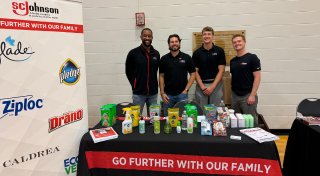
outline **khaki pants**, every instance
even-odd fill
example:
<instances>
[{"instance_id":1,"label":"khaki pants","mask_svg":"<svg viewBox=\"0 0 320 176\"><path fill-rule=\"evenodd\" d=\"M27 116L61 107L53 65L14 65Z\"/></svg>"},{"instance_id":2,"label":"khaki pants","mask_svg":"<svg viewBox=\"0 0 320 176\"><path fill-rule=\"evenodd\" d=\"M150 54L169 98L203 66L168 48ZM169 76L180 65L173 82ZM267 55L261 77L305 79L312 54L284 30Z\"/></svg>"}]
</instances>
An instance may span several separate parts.
<instances>
[{"instance_id":1,"label":"khaki pants","mask_svg":"<svg viewBox=\"0 0 320 176\"><path fill-rule=\"evenodd\" d=\"M249 105L247 102L248 98L250 95L250 93L246 94L247 95L240 96L236 95L232 90L231 97L231 105L232 107L235 111L235 113L250 114L254 117L254 122L258 124L258 115L257 110L258 98L257 94L255 97L255 101L253 105Z\"/></svg>"}]
</instances>

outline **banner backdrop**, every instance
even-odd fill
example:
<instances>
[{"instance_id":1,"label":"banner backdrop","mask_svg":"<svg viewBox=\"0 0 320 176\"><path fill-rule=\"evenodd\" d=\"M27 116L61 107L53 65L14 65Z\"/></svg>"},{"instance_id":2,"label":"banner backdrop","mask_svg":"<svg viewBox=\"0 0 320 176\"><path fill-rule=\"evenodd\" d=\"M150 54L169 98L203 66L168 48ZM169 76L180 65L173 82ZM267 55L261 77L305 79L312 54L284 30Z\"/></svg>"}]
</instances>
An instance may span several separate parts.
<instances>
[{"instance_id":1,"label":"banner backdrop","mask_svg":"<svg viewBox=\"0 0 320 176\"><path fill-rule=\"evenodd\" d=\"M0 9L0 124L0 176L7 176L11 175L18 176L58 176L75 175L77 166L79 142L83 134L88 131L86 76L83 33L82 10L82 5L81 1L61 0L1 0Z\"/></svg>"}]
</instances>

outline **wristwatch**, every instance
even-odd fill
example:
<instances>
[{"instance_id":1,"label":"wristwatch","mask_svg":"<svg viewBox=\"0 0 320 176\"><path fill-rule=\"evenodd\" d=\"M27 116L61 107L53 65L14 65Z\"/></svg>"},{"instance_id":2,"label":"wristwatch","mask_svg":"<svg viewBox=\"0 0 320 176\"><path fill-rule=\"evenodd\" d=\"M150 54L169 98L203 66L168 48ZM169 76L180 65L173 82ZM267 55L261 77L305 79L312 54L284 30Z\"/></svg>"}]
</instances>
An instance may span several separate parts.
<instances>
[{"instance_id":1,"label":"wristwatch","mask_svg":"<svg viewBox=\"0 0 320 176\"><path fill-rule=\"evenodd\" d=\"M184 89L188 92L190 91L188 89Z\"/></svg>"}]
</instances>

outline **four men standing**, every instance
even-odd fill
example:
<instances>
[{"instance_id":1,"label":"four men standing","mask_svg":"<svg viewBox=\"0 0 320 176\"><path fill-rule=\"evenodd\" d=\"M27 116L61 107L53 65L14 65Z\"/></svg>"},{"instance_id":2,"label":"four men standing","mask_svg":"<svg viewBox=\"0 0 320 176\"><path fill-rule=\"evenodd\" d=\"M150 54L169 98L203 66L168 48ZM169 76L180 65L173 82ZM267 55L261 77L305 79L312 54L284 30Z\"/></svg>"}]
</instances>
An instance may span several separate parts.
<instances>
[{"instance_id":1,"label":"four men standing","mask_svg":"<svg viewBox=\"0 0 320 176\"><path fill-rule=\"evenodd\" d=\"M151 45L153 37L152 32L148 27L141 31L141 36L142 44L128 53L126 64L126 75L132 87L133 93L133 104L140 105L142 110L146 102L147 108L152 104L157 102L158 85L157 78L157 71L159 65L159 72L160 90L164 105L164 112L167 117L167 108L173 108L176 103L183 100L188 99L188 92L195 79L197 83L195 94L196 101L202 107L206 104L212 104L219 105L223 96L221 80L224 74L226 63L225 53L223 49L213 44L212 40L214 36L214 32L212 28L207 26L202 31L203 45L193 53L192 58L187 54L180 51L181 38L176 34L170 35L168 39L168 44L170 52L160 59L160 54ZM260 83L261 75L260 61L256 55L245 52L246 39L243 35L238 34L233 36L232 41L234 49L237 51L237 56L230 61L230 71L232 75L232 91L231 100L232 106L236 113L252 114L254 117L257 124L257 108L258 98L256 94ZM188 73L191 75L188 81ZM149 108L147 110L149 116Z\"/></svg>"}]
</instances>

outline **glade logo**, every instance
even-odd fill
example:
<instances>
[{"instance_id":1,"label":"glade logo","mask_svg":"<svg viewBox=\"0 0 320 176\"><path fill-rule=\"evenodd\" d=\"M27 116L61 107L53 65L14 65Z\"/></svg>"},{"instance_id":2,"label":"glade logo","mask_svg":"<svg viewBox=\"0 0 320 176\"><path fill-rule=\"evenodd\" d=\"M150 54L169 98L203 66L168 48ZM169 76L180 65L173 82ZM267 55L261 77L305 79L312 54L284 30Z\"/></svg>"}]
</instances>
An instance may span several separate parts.
<instances>
[{"instance_id":1,"label":"glade logo","mask_svg":"<svg viewBox=\"0 0 320 176\"><path fill-rule=\"evenodd\" d=\"M28 47L22 47L22 42L20 41L18 42L9 36L4 40L6 41L2 41L0 47L0 65L1 63L1 59L4 58L8 59L9 60L18 62L27 60L31 57L33 53L35 53L36 52L32 51L32 48L28 43L24 42L24 44L30 46ZM12 48L9 46L12 46L16 48Z\"/></svg>"},{"instance_id":2,"label":"glade logo","mask_svg":"<svg viewBox=\"0 0 320 176\"><path fill-rule=\"evenodd\" d=\"M49 128L48 132L50 133L55 130L59 128L77 121L81 120L83 116L83 109L79 109L79 110L72 112L74 111L72 111L65 113L61 116L57 116L50 118L49 119Z\"/></svg>"},{"instance_id":3,"label":"glade logo","mask_svg":"<svg viewBox=\"0 0 320 176\"><path fill-rule=\"evenodd\" d=\"M77 172L78 156L77 157L73 157L69 159L69 158L64 160L64 164L65 170L68 175L71 173L75 173Z\"/></svg>"},{"instance_id":4,"label":"glade logo","mask_svg":"<svg viewBox=\"0 0 320 176\"><path fill-rule=\"evenodd\" d=\"M45 7L37 6L36 2L35 1L33 5L29 5L28 1L25 1L25 3L12 2L12 5L13 11L16 15L25 16L29 14L31 12L41 12L49 14L59 14L59 9L55 8ZM40 15L41 14L35 13L31 13L34 14Z\"/></svg>"},{"instance_id":5,"label":"glade logo","mask_svg":"<svg viewBox=\"0 0 320 176\"><path fill-rule=\"evenodd\" d=\"M77 66L75 62L70 59L67 59L63 64L60 69L59 73L60 79L60 84L65 83L63 84L69 85L73 85L77 83L79 81L80 77L80 67Z\"/></svg>"},{"instance_id":6,"label":"glade logo","mask_svg":"<svg viewBox=\"0 0 320 176\"><path fill-rule=\"evenodd\" d=\"M35 152L37 153L32 153L28 155L19 157L20 158L16 158L12 160L8 160L3 163L4 168L5 167L9 167L12 166L16 164L20 164L21 163L26 162L33 159L40 158L40 157L55 153L55 152L59 152L60 150L59 151L59 146L58 146L54 148L49 148L41 151Z\"/></svg>"},{"instance_id":7,"label":"glade logo","mask_svg":"<svg viewBox=\"0 0 320 176\"><path fill-rule=\"evenodd\" d=\"M0 105L3 110L2 115L0 115L0 119L8 115L9 113L9 116L17 116L19 112L21 112L23 109L24 111L33 110L34 108L38 108L39 109L43 107L43 99L33 100L32 101L33 95L25 95L27 96L23 96L7 98L0 99L1 104Z\"/></svg>"}]
</instances>

